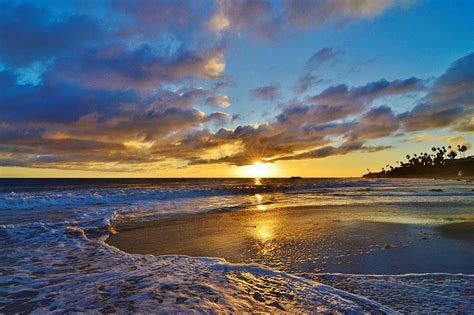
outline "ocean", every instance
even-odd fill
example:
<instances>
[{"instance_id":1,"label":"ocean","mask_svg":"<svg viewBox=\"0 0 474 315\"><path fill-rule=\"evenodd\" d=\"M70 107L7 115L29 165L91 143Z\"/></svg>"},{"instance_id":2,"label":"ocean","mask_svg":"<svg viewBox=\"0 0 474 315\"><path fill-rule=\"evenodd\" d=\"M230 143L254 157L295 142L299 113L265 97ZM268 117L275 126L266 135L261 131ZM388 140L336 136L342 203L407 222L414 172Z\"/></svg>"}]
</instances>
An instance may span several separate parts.
<instances>
[{"instance_id":1,"label":"ocean","mask_svg":"<svg viewBox=\"0 0 474 315\"><path fill-rule=\"evenodd\" d=\"M243 261L229 261L211 254L207 257L168 254L164 255L131 254L108 244L106 239L123 226L138 225L170 218L184 218L202 213L269 212L282 208L301 209L346 209L342 218L366 221L434 226L452 223L474 221L474 200L473 183L463 180L403 179L333 179L0 179L0 313L29 312L169 312L192 311L198 312L283 311L337 311L346 312L445 311L474 312L474 266L466 262L459 267L452 263L444 270L412 274L401 273L389 268L382 274L351 272L350 267L339 270L337 266L316 272L313 265L289 263L280 268L271 258L256 260L249 256ZM463 251L473 249L472 244L460 239L455 244ZM285 256L287 260L301 260L307 250Z\"/></svg>"}]
</instances>

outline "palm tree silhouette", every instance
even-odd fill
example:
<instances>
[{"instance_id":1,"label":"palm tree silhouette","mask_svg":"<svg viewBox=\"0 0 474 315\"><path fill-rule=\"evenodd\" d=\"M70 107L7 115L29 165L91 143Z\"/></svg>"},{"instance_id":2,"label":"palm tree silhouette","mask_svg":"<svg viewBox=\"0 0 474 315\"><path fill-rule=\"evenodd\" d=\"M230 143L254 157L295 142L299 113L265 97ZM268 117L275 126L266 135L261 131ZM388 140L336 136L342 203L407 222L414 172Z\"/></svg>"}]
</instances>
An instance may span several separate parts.
<instances>
[{"instance_id":1,"label":"palm tree silhouette","mask_svg":"<svg viewBox=\"0 0 474 315\"><path fill-rule=\"evenodd\" d=\"M425 152L415 153L412 155L408 154L404 157L407 159L407 164L400 160L396 161L396 165L395 167L388 164L380 170L384 176L388 175L403 176L417 174L422 174L432 172L446 164L447 158L454 160L458 155L458 151L461 158L465 158L465 153L468 149L468 145L457 145L455 150L450 144L447 148L445 146L439 147L432 147L431 150L432 154ZM368 173L372 174L369 168L367 168Z\"/></svg>"}]
</instances>

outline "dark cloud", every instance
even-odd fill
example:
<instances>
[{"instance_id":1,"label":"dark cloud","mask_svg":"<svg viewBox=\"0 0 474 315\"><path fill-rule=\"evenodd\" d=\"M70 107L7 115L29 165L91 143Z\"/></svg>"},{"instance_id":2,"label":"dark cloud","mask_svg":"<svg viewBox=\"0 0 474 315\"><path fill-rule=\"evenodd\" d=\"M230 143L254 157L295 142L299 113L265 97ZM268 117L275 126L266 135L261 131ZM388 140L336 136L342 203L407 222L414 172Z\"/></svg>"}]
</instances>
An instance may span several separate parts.
<instances>
[{"instance_id":1,"label":"dark cloud","mask_svg":"<svg viewBox=\"0 0 474 315\"><path fill-rule=\"evenodd\" d=\"M119 46L103 47L99 49L87 50L74 58L59 60L51 74L51 80L60 81L71 81L90 86L106 88L133 88L144 90L156 88L162 83L177 82L184 79L193 77L210 78L218 78L224 69L223 51L219 48L200 51L179 51L170 57L156 55L148 45L144 45L134 50L129 50L126 46Z\"/></svg>"},{"instance_id":2,"label":"dark cloud","mask_svg":"<svg viewBox=\"0 0 474 315\"><path fill-rule=\"evenodd\" d=\"M471 117L474 117L474 53L471 53L454 62L445 73L436 80L432 88L420 104L416 105L413 109L399 115L401 121L407 130L414 131L428 129L449 127L458 130L462 130L469 131L472 124Z\"/></svg>"},{"instance_id":3,"label":"dark cloud","mask_svg":"<svg viewBox=\"0 0 474 315\"><path fill-rule=\"evenodd\" d=\"M402 80L387 81L385 78L378 81L371 82L362 86L351 88L344 84L332 86L327 88L319 94L308 98L307 101L313 103L320 103L333 105L348 104L352 103L369 104L373 101L378 98L414 92L418 92L426 90L425 81L423 80L414 77Z\"/></svg>"},{"instance_id":4,"label":"dark cloud","mask_svg":"<svg viewBox=\"0 0 474 315\"><path fill-rule=\"evenodd\" d=\"M459 106L444 108L424 103L420 103L411 110L398 116L403 123L406 131L414 131L453 126L458 121L465 117L464 106Z\"/></svg>"},{"instance_id":5,"label":"dark cloud","mask_svg":"<svg viewBox=\"0 0 474 315\"><path fill-rule=\"evenodd\" d=\"M273 101L279 97L280 95L280 87L276 84L271 84L273 85L264 86L254 89L251 91L251 95L253 98L268 101Z\"/></svg>"},{"instance_id":6,"label":"dark cloud","mask_svg":"<svg viewBox=\"0 0 474 315\"><path fill-rule=\"evenodd\" d=\"M438 104L440 106L448 106L455 105L474 106L474 52L472 52L452 63L447 71L435 81L434 85L427 98L431 102Z\"/></svg>"},{"instance_id":7,"label":"dark cloud","mask_svg":"<svg viewBox=\"0 0 474 315\"><path fill-rule=\"evenodd\" d=\"M66 84L55 84L51 85L46 82L40 85L18 85L16 82L16 77L10 72L6 70L0 73L0 120L12 123L23 123L27 122L36 123L70 123L89 113L95 113L99 115L111 115L119 110L121 105L125 105L139 100L137 94L132 91L119 90L111 91L85 88L78 86Z\"/></svg>"},{"instance_id":8,"label":"dark cloud","mask_svg":"<svg viewBox=\"0 0 474 315\"><path fill-rule=\"evenodd\" d=\"M293 106L286 109L279 115L277 117L278 121L294 125L300 125L309 120L315 123L325 123L344 118L350 115L353 115L361 112L365 109L361 104L355 103L339 105L307 105Z\"/></svg>"},{"instance_id":9,"label":"dark cloud","mask_svg":"<svg viewBox=\"0 0 474 315\"><path fill-rule=\"evenodd\" d=\"M88 16L76 14L61 17L60 19L54 18L45 11L33 5L24 3L17 5L7 2L2 2L0 5L0 60L8 65L17 66L25 66L35 61L40 61L66 54L72 50L78 49L104 36L105 32L100 26L97 20Z\"/></svg>"},{"instance_id":10,"label":"dark cloud","mask_svg":"<svg viewBox=\"0 0 474 315\"><path fill-rule=\"evenodd\" d=\"M358 122L348 133L346 137L352 140L365 141L365 140L381 138L393 135L400 128L400 124L390 107L386 106L379 106L381 107L372 108L361 117Z\"/></svg>"}]
</instances>

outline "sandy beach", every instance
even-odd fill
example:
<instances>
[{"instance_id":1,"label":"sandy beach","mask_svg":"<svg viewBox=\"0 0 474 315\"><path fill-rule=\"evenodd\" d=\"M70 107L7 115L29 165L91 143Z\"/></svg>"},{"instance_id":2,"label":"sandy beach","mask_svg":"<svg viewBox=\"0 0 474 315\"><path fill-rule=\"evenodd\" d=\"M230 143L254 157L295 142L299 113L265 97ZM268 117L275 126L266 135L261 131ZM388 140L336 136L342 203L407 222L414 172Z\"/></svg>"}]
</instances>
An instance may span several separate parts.
<instances>
[{"instance_id":1,"label":"sandy beach","mask_svg":"<svg viewBox=\"0 0 474 315\"><path fill-rule=\"evenodd\" d=\"M320 207L309 207L221 212L158 220L144 224L130 224L116 227L118 233L110 236L106 242L128 253L162 255L174 254L201 257L220 257L234 263L258 263L288 272L333 272L375 274L389 274L433 272L472 273L474 269L474 246L473 233L474 222L435 224L413 224L373 221L368 214L376 210L369 207L360 208L339 206L330 208ZM384 211L390 212L390 207L386 206Z\"/></svg>"}]
</instances>

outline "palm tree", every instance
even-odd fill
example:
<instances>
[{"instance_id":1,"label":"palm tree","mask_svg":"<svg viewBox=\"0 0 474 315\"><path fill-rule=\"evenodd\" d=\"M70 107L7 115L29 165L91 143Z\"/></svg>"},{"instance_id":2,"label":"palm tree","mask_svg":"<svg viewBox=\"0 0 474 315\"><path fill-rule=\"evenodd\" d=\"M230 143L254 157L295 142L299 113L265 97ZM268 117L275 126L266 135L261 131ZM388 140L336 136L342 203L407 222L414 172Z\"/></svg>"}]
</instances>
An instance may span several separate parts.
<instances>
[{"instance_id":1,"label":"palm tree","mask_svg":"<svg viewBox=\"0 0 474 315\"><path fill-rule=\"evenodd\" d=\"M461 152L462 157L465 158L465 153L468 149L466 145L458 145L458 149L460 153Z\"/></svg>"}]
</instances>

